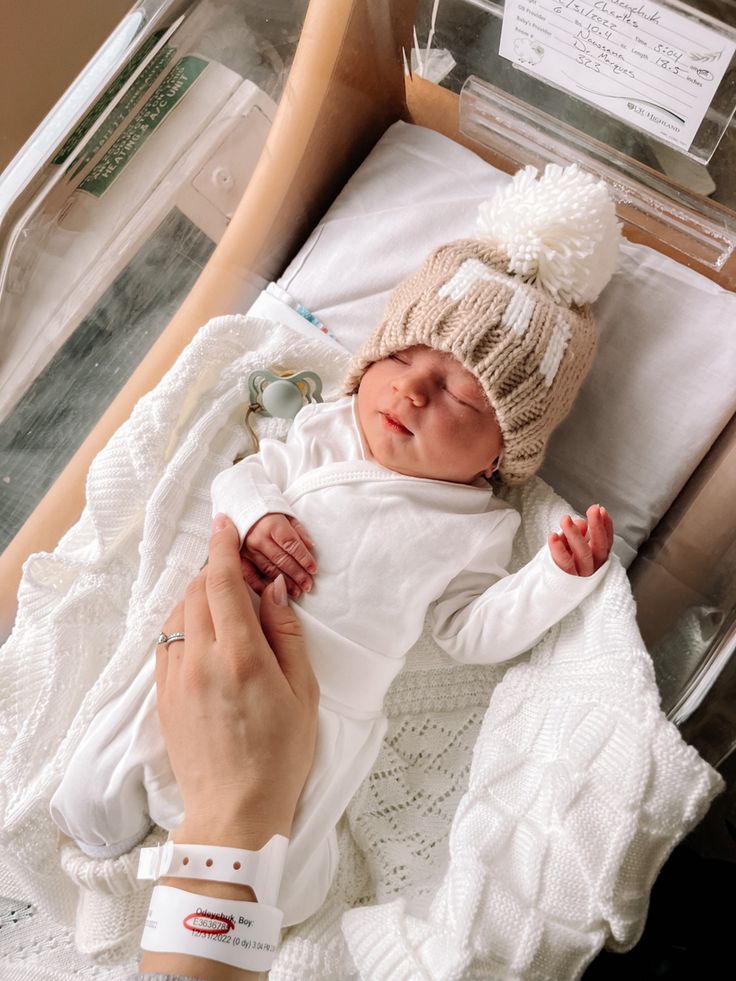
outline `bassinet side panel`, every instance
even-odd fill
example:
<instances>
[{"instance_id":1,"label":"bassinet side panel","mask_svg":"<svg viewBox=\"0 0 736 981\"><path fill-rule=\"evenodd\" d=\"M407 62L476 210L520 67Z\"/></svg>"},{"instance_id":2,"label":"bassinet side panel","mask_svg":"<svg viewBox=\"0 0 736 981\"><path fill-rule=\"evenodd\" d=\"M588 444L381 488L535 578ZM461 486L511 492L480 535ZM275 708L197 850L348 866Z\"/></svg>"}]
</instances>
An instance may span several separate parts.
<instances>
[{"instance_id":1,"label":"bassinet side panel","mask_svg":"<svg viewBox=\"0 0 736 981\"><path fill-rule=\"evenodd\" d=\"M311 0L289 78L262 155L232 221L189 296L31 516L0 557L0 636L9 628L15 614L15 596L23 562L33 552L51 549L82 513L86 475L91 461L129 414L139 398L155 386L202 324L217 315L246 310L265 280L275 277L302 243L336 194L385 129L402 115L404 103L402 46L408 46L417 0L380 4L365 0Z\"/></svg>"},{"instance_id":2,"label":"bassinet side panel","mask_svg":"<svg viewBox=\"0 0 736 981\"><path fill-rule=\"evenodd\" d=\"M639 610L639 623L646 645L651 648L660 640L673 620L682 615L687 608L707 605L711 602L723 573L722 562L728 550L736 540L736 509L733 504L736 488L736 416L721 434L667 513L660 521L631 568L630 575Z\"/></svg>"}]
</instances>

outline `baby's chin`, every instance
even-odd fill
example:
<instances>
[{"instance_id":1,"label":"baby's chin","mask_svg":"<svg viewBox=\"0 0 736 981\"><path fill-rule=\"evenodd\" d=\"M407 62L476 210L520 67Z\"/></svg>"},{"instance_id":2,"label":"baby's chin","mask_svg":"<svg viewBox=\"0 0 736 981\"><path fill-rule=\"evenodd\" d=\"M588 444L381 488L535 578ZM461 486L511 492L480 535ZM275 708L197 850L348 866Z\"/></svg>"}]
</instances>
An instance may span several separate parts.
<instances>
[{"instance_id":1,"label":"baby's chin","mask_svg":"<svg viewBox=\"0 0 736 981\"><path fill-rule=\"evenodd\" d=\"M379 447L378 452L371 449L371 454L376 462L385 469L399 474L404 476L415 477L427 477L428 475L419 469L413 464L408 461L401 459L394 454L382 453Z\"/></svg>"}]
</instances>

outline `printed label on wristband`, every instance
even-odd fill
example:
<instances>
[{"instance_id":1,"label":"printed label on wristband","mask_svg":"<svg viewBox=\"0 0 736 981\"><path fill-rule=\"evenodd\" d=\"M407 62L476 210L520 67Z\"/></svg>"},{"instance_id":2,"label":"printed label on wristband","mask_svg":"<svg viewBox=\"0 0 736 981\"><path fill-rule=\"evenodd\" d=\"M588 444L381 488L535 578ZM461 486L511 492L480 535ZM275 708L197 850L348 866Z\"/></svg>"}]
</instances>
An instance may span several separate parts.
<instances>
[{"instance_id":1,"label":"printed label on wristband","mask_svg":"<svg viewBox=\"0 0 736 981\"><path fill-rule=\"evenodd\" d=\"M166 886L157 886L153 892L141 943L142 949L157 952L174 952L207 958L246 970L264 971L270 968L276 952L283 915L280 910L258 903L213 898Z\"/></svg>"}]
</instances>

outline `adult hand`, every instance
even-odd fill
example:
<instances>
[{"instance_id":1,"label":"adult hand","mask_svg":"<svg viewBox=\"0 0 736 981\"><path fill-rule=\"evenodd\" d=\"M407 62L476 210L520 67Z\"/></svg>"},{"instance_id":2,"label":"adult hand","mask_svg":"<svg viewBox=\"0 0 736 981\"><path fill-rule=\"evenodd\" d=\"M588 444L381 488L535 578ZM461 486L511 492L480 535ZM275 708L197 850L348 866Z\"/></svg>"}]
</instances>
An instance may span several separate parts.
<instances>
[{"instance_id":1,"label":"adult hand","mask_svg":"<svg viewBox=\"0 0 736 981\"><path fill-rule=\"evenodd\" d=\"M307 659L299 624L288 604L283 577L267 587L260 601L260 622L242 577L237 530L227 518L218 514L213 524L208 565L190 585L183 601L165 622L164 633L184 632L185 640L156 648L156 675L159 718L169 757L184 803L184 821L170 836L185 844L210 844L258 851L275 834L289 835L297 802L312 763L317 727L318 686ZM180 953L145 951L140 964L141 972L185 975L215 981L255 981L258 974L209 959ZM161 883L208 897L254 902L256 898L250 886L203 879L164 878Z\"/></svg>"},{"instance_id":2,"label":"adult hand","mask_svg":"<svg viewBox=\"0 0 736 981\"><path fill-rule=\"evenodd\" d=\"M257 849L275 833L289 835L295 807L312 763L317 727L318 686L306 656L300 626L288 604L283 578L268 586L261 597L260 624L241 572L237 530L227 518L218 514L214 522L207 566L188 587L184 600L163 626L167 634L183 630L186 639L157 648L156 673L159 717L170 760L184 803L186 840Z\"/></svg>"}]
</instances>

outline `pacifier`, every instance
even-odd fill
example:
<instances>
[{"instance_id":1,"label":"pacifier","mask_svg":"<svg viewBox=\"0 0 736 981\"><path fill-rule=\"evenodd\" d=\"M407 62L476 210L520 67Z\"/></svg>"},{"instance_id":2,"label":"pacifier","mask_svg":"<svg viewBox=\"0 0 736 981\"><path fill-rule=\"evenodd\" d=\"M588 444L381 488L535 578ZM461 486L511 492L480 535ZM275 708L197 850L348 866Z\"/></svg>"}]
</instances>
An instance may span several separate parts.
<instances>
[{"instance_id":1,"label":"pacifier","mask_svg":"<svg viewBox=\"0 0 736 981\"><path fill-rule=\"evenodd\" d=\"M248 384L250 403L249 410L261 412L265 416L292 420L303 406L311 402L322 402L322 383L320 378L314 371L302 371L294 373L287 370L276 369L275 373L265 370L254 371L249 377Z\"/></svg>"},{"instance_id":2,"label":"pacifier","mask_svg":"<svg viewBox=\"0 0 736 981\"><path fill-rule=\"evenodd\" d=\"M276 368L272 371L262 369L252 372L248 380L249 404L244 421L244 425L253 439L257 452L259 440L250 423L250 416L254 413L259 413L265 417L272 417L284 419L293 419L304 406L312 402L322 402L322 381L318 374L309 370L294 372L288 369Z\"/></svg>"}]
</instances>

